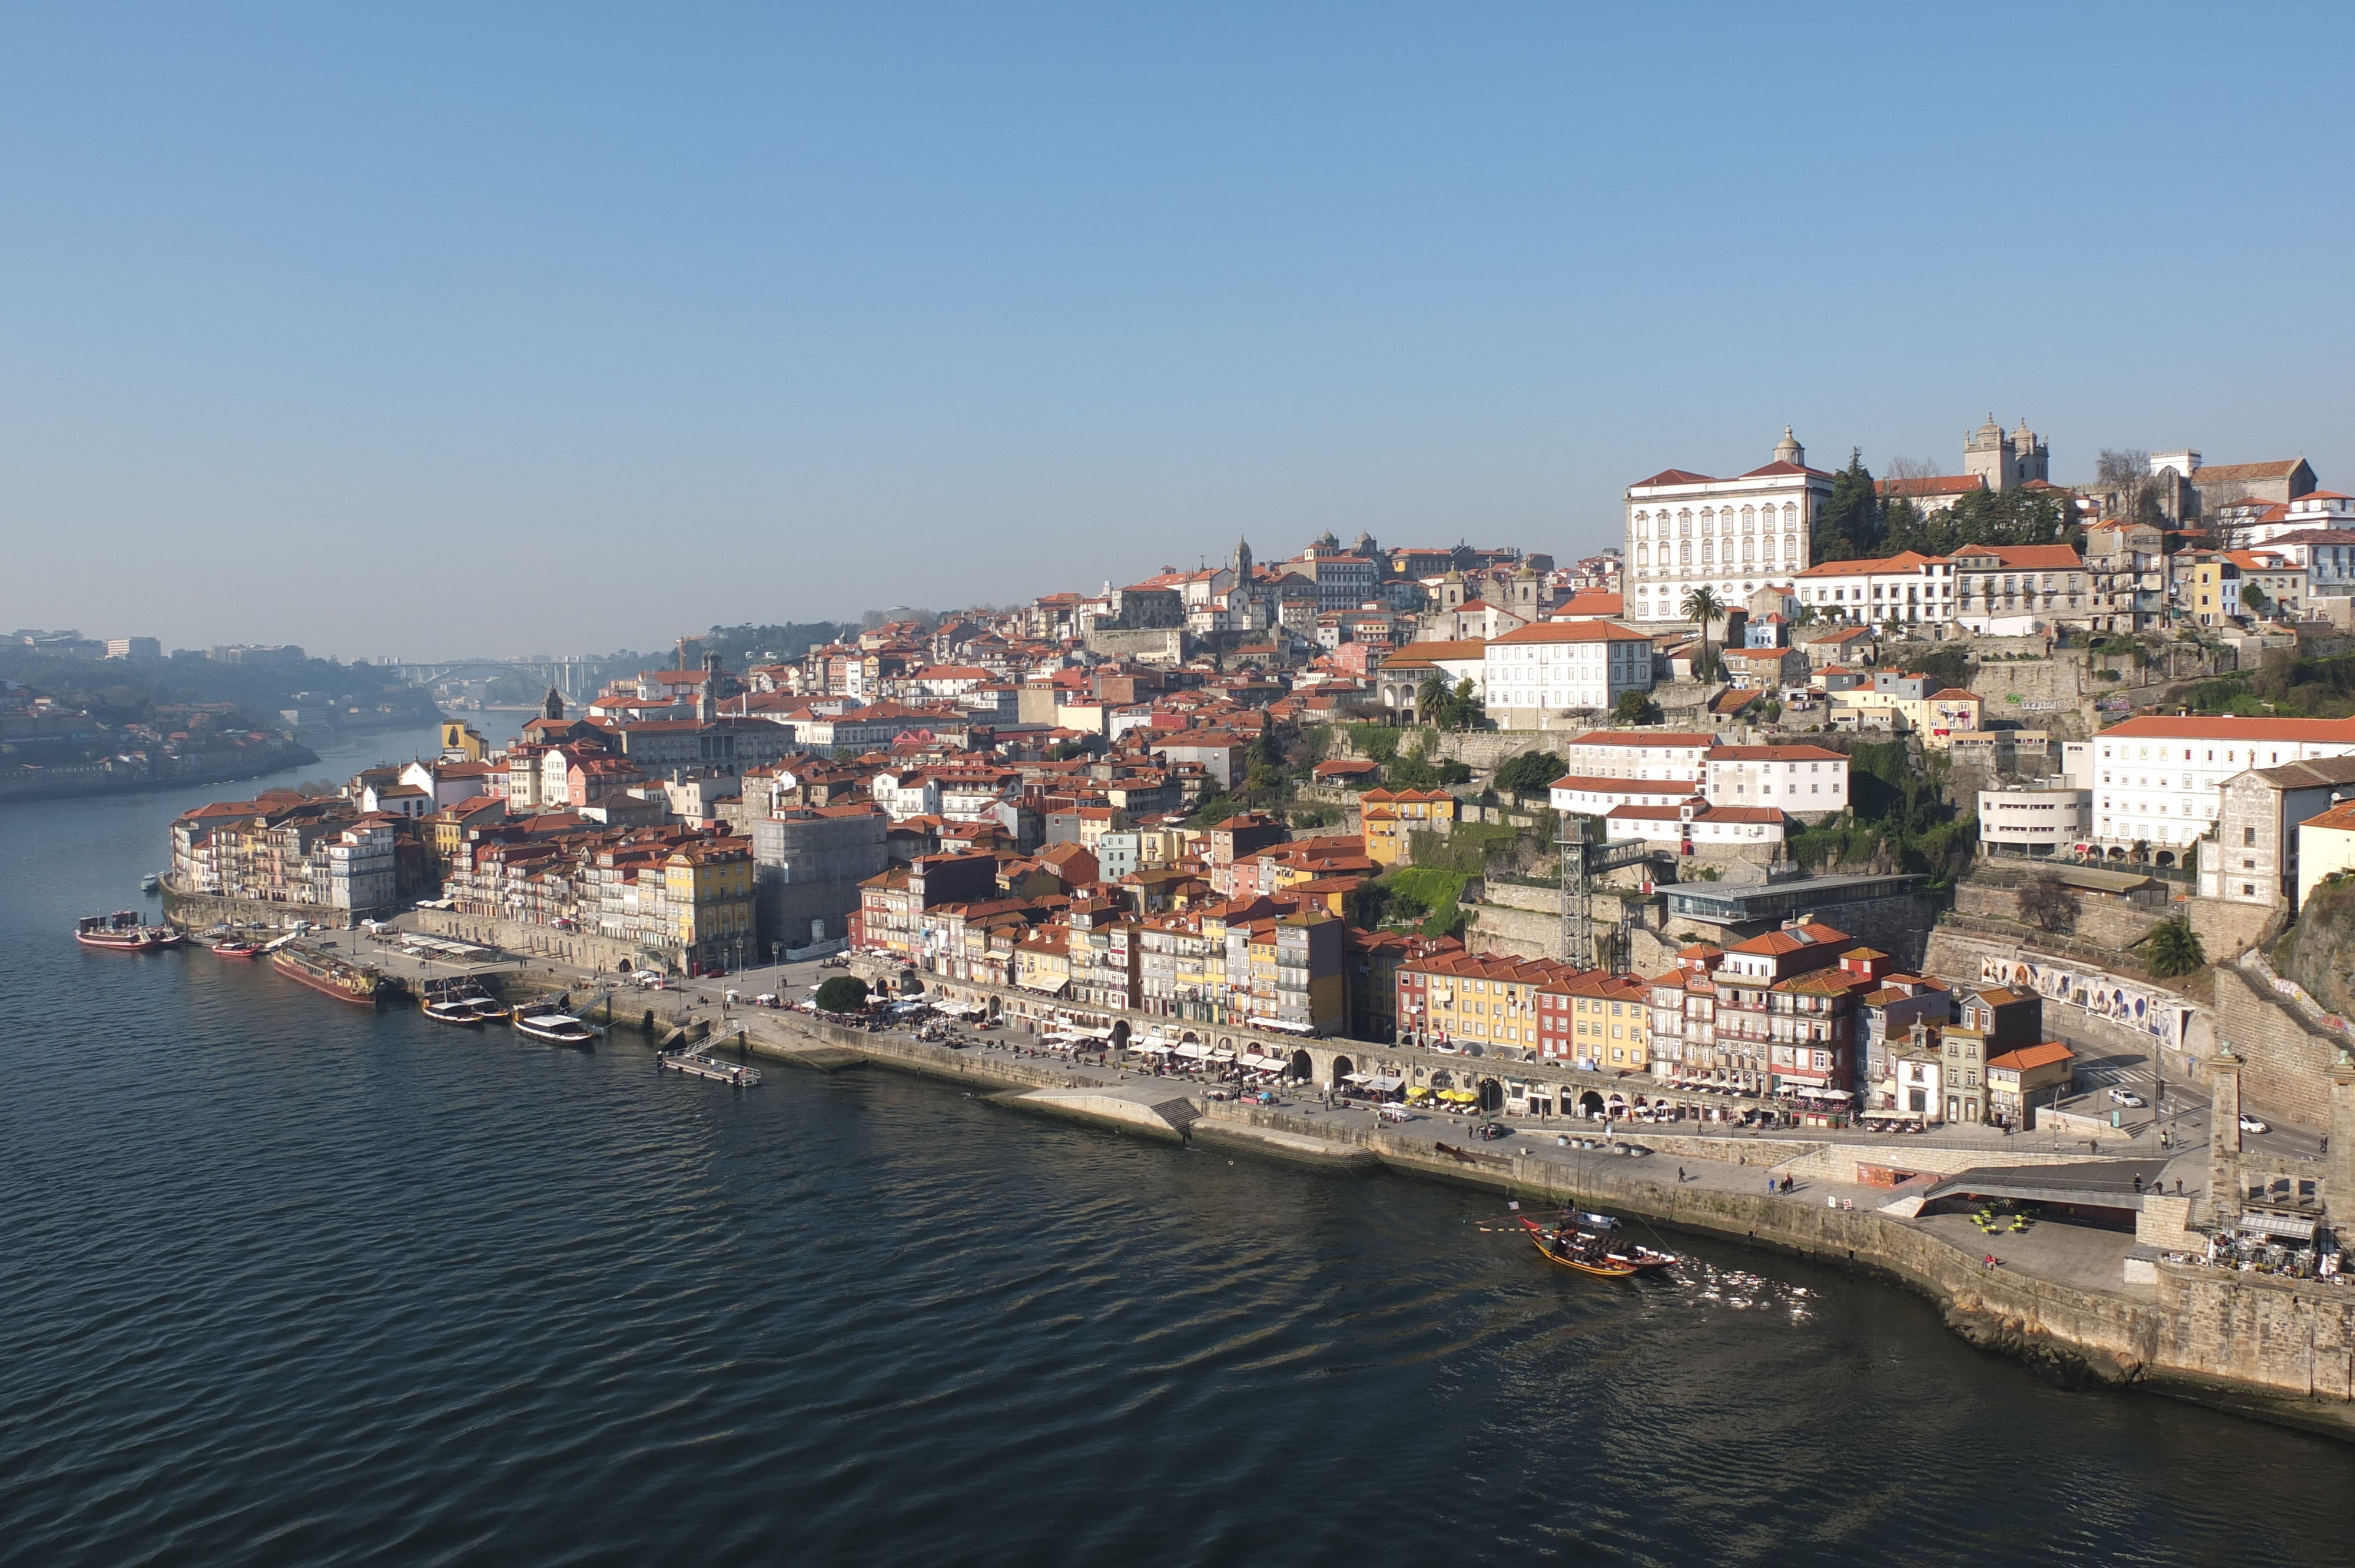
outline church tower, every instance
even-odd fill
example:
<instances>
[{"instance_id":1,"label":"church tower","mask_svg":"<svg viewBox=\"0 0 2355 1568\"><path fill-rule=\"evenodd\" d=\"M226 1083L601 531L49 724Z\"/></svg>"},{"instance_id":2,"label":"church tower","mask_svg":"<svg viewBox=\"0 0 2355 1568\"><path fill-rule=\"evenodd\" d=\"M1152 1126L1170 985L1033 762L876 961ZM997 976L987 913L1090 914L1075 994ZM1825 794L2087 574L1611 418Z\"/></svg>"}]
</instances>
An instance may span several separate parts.
<instances>
[{"instance_id":1,"label":"church tower","mask_svg":"<svg viewBox=\"0 0 2355 1568\"><path fill-rule=\"evenodd\" d=\"M1233 567L1237 588L1246 586L1252 578L1253 557L1247 540L1240 539L1233 556Z\"/></svg>"},{"instance_id":2,"label":"church tower","mask_svg":"<svg viewBox=\"0 0 2355 1568\"><path fill-rule=\"evenodd\" d=\"M556 686L551 685L547 692L542 706L542 718L551 722L562 722L565 717L565 705L563 697Z\"/></svg>"},{"instance_id":3,"label":"church tower","mask_svg":"<svg viewBox=\"0 0 2355 1568\"><path fill-rule=\"evenodd\" d=\"M1782 440L1776 446L1774 452L1774 461L1801 467L1805 467L1805 448L1796 439L1791 426L1786 425Z\"/></svg>"},{"instance_id":4,"label":"church tower","mask_svg":"<svg viewBox=\"0 0 2355 1568\"><path fill-rule=\"evenodd\" d=\"M706 652L702 661L704 679L699 687L697 701L697 716L699 722L709 723L718 718L718 704L721 681L721 656L716 652Z\"/></svg>"}]
</instances>

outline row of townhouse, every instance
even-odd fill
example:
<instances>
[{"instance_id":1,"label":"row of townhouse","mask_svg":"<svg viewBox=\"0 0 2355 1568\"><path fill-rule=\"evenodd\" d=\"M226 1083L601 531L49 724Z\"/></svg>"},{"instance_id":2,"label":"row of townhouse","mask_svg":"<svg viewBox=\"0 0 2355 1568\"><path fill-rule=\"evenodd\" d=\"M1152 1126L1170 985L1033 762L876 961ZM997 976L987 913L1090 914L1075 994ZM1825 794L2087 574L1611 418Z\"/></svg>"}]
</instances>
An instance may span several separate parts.
<instances>
[{"instance_id":1,"label":"row of townhouse","mask_svg":"<svg viewBox=\"0 0 2355 1568\"><path fill-rule=\"evenodd\" d=\"M252 800L211 803L183 813L171 828L171 877L175 887L191 894L258 902L305 906L351 916L389 909L419 889L426 862L412 817L368 810L357 800L337 797L305 799L292 792L272 792Z\"/></svg>"},{"instance_id":2,"label":"row of townhouse","mask_svg":"<svg viewBox=\"0 0 2355 1568\"><path fill-rule=\"evenodd\" d=\"M2030 1127L2035 1110L2070 1092L2074 1055L2065 1044L2042 1039L2041 999L2033 992L1986 987L1957 997L1942 981L1892 971L1888 954L1850 944L1847 934L1817 922L1796 921L1724 949L1702 943L1679 952L1676 968L1650 980L1652 1075L1663 1083L1790 1097L1825 1120L1865 1116L1918 1122Z\"/></svg>"},{"instance_id":3,"label":"row of townhouse","mask_svg":"<svg viewBox=\"0 0 2355 1568\"><path fill-rule=\"evenodd\" d=\"M2016 546L1970 545L1941 556L1906 551L1891 556L1819 563L1795 575L1798 599L1820 620L1862 625L1900 624L1929 628L1955 627L1968 633L1999 635L2026 633L2049 625L2093 626L2113 611L2108 592L2098 592L2083 558L2069 545Z\"/></svg>"},{"instance_id":4,"label":"row of townhouse","mask_svg":"<svg viewBox=\"0 0 2355 1568\"><path fill-rule=\"evenodd\" d=\"M442 900L462 913L541 927L559 932L591 934L633 946L645 962L694 973L734 969L761 956L750 841L677 828L613 829L583 821L581 830L534 838L524 828L479 830L452 856L442 891Z\"/></svg>"},{"instance_id":5,"label":"row of townhouse","mask_svg":"<svg viewBox=\"0 0 2355 1568\"><path fill-rule=\"evenodd\" d=\"M1395 1037L1401 1043L1442 1049L1476 1049L1483 1054L1518 1051L1529 1056L1593 1067L1637 1065L1649 1054L1645 986L1638 978L1545 959L1452 950L1432 953L1396 965Z\"/></svg>"}]
</instances>

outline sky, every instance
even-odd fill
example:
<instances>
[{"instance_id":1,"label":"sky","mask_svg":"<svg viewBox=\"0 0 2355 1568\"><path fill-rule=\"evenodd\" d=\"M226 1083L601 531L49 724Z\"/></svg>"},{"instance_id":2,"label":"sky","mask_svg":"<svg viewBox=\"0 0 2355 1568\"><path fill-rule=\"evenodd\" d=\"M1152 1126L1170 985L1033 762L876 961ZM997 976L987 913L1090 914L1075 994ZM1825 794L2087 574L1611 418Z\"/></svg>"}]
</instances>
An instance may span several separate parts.
<instances>
[{"instance_id":1,"label":"sky","mask_svg":"<svg viewBox=\"0 0 2355 1568\"><path fill-rule=\"evenodd\" d=\"M1906 454L1958 471L1965 432L1989 414L2046 434L2058 482L2086 480L2102 448L2199 449L2211 463L2306 455L2327 485L2355 490L2349 151L2333 114L2355 56L2355 6L2041 5L46 5L0 9L0 625L162 637L167 646L293 641L346 659L655 648L716 623L854 618L866 608L1007 603L1227 555L1239 536L1270 560L1327 529L1395 544L1508 544L1568 558L1618 542L1624 486L1669 465L1727 474L1763 463L1788 423L1819 468Z\"/></svg>"}]
</instances>

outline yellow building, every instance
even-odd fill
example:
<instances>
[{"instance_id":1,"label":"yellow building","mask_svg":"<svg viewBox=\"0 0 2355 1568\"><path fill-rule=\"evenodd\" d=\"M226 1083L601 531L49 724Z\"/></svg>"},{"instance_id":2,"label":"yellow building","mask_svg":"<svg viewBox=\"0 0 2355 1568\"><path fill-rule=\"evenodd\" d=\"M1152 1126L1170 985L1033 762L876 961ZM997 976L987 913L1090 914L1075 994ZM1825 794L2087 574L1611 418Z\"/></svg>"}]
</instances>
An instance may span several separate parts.
<instances>
[{"instance_id":1,"label":"yellow building","mask_svg":"<svg viewBox=\"0 0 2355 1568\"><path fill-rule=\"evenodd\" d=\"M2241 615L2239 567L2228 559L2201 559L2193 566L2185 584L2185 609L2202 627L2215 627Z\"/></svg>"},{"instance_id":2,"label":"yellow building","mask_svg":"<svg viewBox=\"0 0 2355 1568\"><path fill-rule=\"evenodd\" d=\"M1023 989L1049 996L1064 994L1070 985L1071 969L1068 954L1069 929L1063 926L1050 925L1034 928L1022 940L1016 951L1015 984Z\"/></svg>"},{"instance_id":3,"label":"yellow building","mask_svg":"<svg viewBox=\"0 0 2355 1568\"><path fill-rule=\"evenodd\" d=\"M440 747L444 760L459 758L472 762L480 762L485 759L486 746L484 736L470 726L459 720L444 720L440 726Z\"/></svg>"},{"instance_id":4,"label":"yellow building","mask_svg":"<svg viewBox=\"0 0 2355 1568\"><path fill-rule=\"evenodd\" d=\"M686 964L701 970L741 968L755 959L752 861L750 846L739 840L677 850L665 863L665 894L670 943Z\"/></svg>"},{"instance_id":5,"label":"yellow building","mask_svg":"<svg viewBox=\"0 0 2355 1568\"><path fill-rule=\"evenodd\" d=\"M1368 856L1384 866L1400 863L1408 858L1412 832L1451 832L1456 818L1457 803L1454 797L1442 790L1418 791L1375 789L1360 795L1362 832Z\"/></svg>"},{"instance_id":6,"label":"yellow building","mask_svg":"<svg viewBox=\"0 0 2355 1568\"><path fill-rule=\"evenodd\" d=\"M1647 987L1631 977L1591 973L1579 976L1562 984L1546 987L1558 1012L1562 1001L1568 1001L1570 1054L1578 1059L1592 1060L1607 1068L1646 1068L1649 1063Z\"/></svg>"}]
</instances>

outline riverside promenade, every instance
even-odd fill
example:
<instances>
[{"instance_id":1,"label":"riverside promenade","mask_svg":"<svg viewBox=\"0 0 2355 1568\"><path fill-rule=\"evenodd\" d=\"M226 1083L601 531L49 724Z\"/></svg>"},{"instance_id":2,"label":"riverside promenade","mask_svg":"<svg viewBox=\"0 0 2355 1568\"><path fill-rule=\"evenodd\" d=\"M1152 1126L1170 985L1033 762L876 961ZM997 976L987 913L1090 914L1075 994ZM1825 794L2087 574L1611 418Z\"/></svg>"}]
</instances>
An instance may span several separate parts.
<instances>
[{"instance_id":1,"label":"riverside promenade","mask_svg":"<svg viewBox=\"0 0 2355 1568\"><path fill-rule=\"evenodd\" d=\"M1104 1046L1075 1057L1008 1029L966 1032L962 1047L919 1040L909 1028L859 1028L793 1010L728 1006L726 992L785 994L823 976L816 964L763 969L663 991L608 990L611 980L537 958L478 968L513 991L568 993L576 1008L604 996L598 1017L632 1024L652 1013L658 1036L686 1027L723 1057L739 1052L828 1072L869 1063L964 1084L1012 1109L1078 1120L1231 1157L1249 1154L1334 1171L1384 1171L1482 1187L1521 1203L1607 1208L1668 1227L1782 1250L1878 1276L1931 1298L1957 1334L2072 1385L2135 1385L2355 1441L2355 1288L2284 1281L2161 1261L2146 1264L2141 1283L2125 1277L2135 1231L2041 1218L2026 1234L1985 1236L1965 1213L1923 1213L1891 1187L1854 1178L1869 1167L1917 1170L1916 1196L1942 1171L2043 1165L2062 1186L2075 1169L2090 1182L2119 1169L2123 1146L2075 1153L2030 1136L1881 1137L1813 1128L1741 1132L1715 1124L1601 1124L1555 1118L1539 1126L1500 1116L1508 1136L1480 1140L1468 1118L1430 1114L1391 1123L1296 1084L1278 1088L1274 1106L1219 1097L1225 1087ZM2178 1227L2195 1198L2199 1149L2183 1145L2133 1164L2153 1198L2142 1218Z\"/></svg>"}]
</instances>

